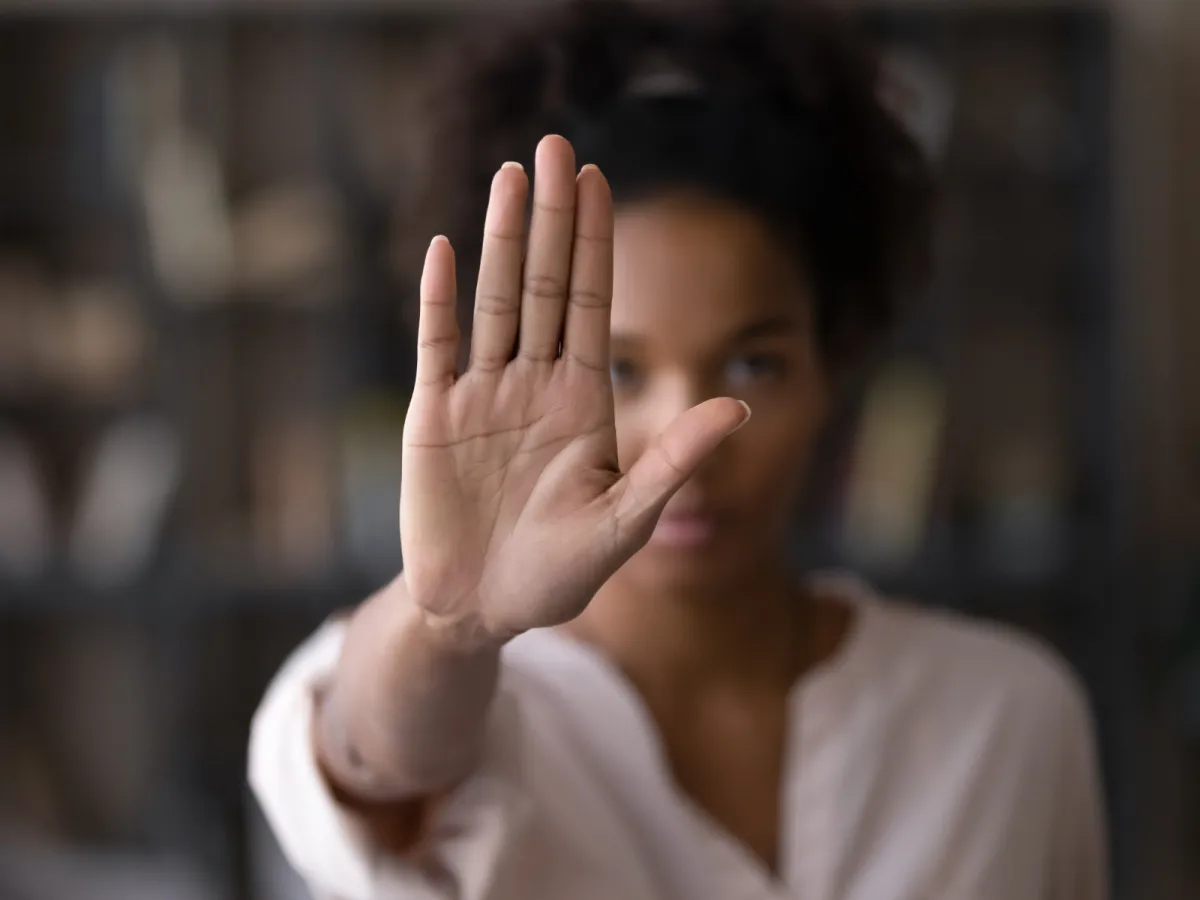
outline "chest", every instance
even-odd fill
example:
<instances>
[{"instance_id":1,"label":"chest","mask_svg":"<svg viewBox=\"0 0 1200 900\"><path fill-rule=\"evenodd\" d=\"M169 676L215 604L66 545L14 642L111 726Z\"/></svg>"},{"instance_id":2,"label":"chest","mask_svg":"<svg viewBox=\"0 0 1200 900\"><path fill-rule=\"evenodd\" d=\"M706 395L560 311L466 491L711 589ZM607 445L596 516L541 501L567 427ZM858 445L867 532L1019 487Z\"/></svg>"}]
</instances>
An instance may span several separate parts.
<instances>
[{"instance_id":1,"label":"chest","mask_svg":"<svg viewBox=\"0 0 1200 900\"><path fill-rule=\"evenodd\" d=\"M746 707L719 708L679 717L667 716L661 719L661 740L671 779L683 803L690 804L701 819L713 831L736 842L757 859L768 872L778 873L783 806L781 798L788 752L786 704L782 697L778 702Z\"/></svg>"},{"instance_id":2,"label":"chest","mask_svg":"<svg viewBox=\"0 0 1200 900\"><path fill-rule=\"evenodd\" d=\"M573 670L574 678L556 677L527 709L526 764L524 768L539 827L530 842L530 871L545 875L547 859L562 861L564 881L535 891L524 881L519 896L592 897L569 889L594 876L599 896L677 900L948 900L961 897L996 898L1041 896L1049 840L1045 810L1030 800L1054 796L1054 785L1032 777L1019 740L995 742L994 734L1016 734L1013 728L969 729L960 716L942 721L914 702L881 703L881 691L857 692L857 681L818 678L773 711L745 703L702 715L672 710L634 693L600 666Z\"/></svg>"}]
</instances>

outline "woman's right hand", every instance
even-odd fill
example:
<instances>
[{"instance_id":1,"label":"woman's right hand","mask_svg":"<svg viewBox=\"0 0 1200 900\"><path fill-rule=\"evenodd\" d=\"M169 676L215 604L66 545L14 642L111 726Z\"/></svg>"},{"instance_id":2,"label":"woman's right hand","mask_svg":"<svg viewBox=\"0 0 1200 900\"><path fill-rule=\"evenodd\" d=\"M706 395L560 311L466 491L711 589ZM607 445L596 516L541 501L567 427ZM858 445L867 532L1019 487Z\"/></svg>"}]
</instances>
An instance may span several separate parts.
<instances>
[{"instance_id":1,"label":"woman's right hand","mask_svg":"<svg viewBox=\"0 0 1200 900\"><path fill-rule=\"evenodd\" d=\"M647 541L667 500L718 445L750 415L734 398L714 398L680 415L624 474L619 470L609 363L613 212L609 186L598 168L586 167L577 176L572 148L562 137L546 137L537 149L532 219L525 235L527 178L520 166L506 164L493 179L477 287L469 363L460 373L453 250L443 237L432 241L422 277L417 377L404 431L400 529L407 590L430 626L462 647L504 641L528 629L562 624L580 614L599 587Z\"/></svg>"}]
</instances>

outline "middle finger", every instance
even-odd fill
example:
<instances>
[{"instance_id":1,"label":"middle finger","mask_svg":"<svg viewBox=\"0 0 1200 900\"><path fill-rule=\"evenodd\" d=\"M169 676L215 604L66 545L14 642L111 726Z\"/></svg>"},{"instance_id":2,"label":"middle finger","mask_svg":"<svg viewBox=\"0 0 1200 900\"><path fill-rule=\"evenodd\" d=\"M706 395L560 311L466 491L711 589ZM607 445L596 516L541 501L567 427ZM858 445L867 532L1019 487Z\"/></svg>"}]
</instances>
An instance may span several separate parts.
<instances>
[{"instance_id":1,"label":"middle finger","mask_svg":"<svg viewBox=\"0 0 1200 900\"><path fill-rule=\"evenodd\" d=\"M535 159L533 208L525 264L520 318L519 355L532 361L551 362L558 357L569 285L575 222L576 182L574 151L564 138L551 135L539 142Z\"/></svg>"}]
</instances>

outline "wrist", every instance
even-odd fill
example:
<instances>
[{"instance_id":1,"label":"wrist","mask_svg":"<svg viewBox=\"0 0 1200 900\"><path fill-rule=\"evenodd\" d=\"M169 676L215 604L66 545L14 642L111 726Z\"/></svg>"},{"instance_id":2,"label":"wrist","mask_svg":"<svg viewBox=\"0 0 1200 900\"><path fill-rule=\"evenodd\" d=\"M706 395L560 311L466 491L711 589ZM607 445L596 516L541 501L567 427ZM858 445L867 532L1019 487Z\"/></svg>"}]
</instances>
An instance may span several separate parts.
<instances>
[{"instance_id":1,"label":"wrist","mask_svg":"<svg viewBox=\"0 0 1200 900\"><path fill-rule=\"evenodd\" d=\"M417 613L415 626L428 646L439 652L455 656L469 656L481 654L497 653L510 638L493 633L477 615L446 616L433 613L419 605L415 605Z\"/></svg>"},{"instance_id":2,"label":"wrist","mask_svg":"<svg viewBox=\"0 0 1200 900\"><path fill-rule=\"evenodd\" d=\"M417 637L421 643L440 654L451 656L469 656L481 653L498 652L515 634L501 634L497 629L489 627L484 618L475 611L479 606L469 597L459 597L450 603L436 597L432 598L414 594L402 572L386 590L389 605L394 609L406 610L404 630ZM432 609L465 609L469 612L447 614L435 613Z\"/></svg>"},{"instance_id":3,"label":"wrist","mask_svg":"<svg viewBox=\"0 0 1200 900\"><path fill-rule=\"evenodd\" d=\"M429 608L438 606L436 601L423 600L415 595L407 583L405 576L401 573L371 601L392 611L383 615L394 624L386 629L393 635L389 640L409 641L415 637L422 645L443 655L454 656L469 656L478 652L498 651L509 639L487 628L481 617L475 614L443 615L431 612Z\"/></svg>"}]
</instances>

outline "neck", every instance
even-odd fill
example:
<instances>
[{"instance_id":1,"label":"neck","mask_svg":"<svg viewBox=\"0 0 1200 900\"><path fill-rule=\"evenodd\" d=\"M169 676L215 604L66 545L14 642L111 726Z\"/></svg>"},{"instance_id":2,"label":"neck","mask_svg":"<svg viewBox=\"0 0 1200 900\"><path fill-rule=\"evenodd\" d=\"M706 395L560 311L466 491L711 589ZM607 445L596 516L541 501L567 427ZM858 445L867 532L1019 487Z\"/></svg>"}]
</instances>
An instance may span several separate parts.
<instances>
[{"instance_id":1,"label":"neck","mask_svg":"<svg viewBox=\"0 0 1200 900\"><path fill-rule=\"evenodd\" d=\"M814 628L815 606L800 591L784 565L760 567L751 575L701 588L667 588L639 583L633 573L623 570L606 584L571 629L582 639L604 651L609 658L640 684L690 691L716 685L759 690L788 690L812 659L819 640Z\"/></svg>"}]
</instances>

